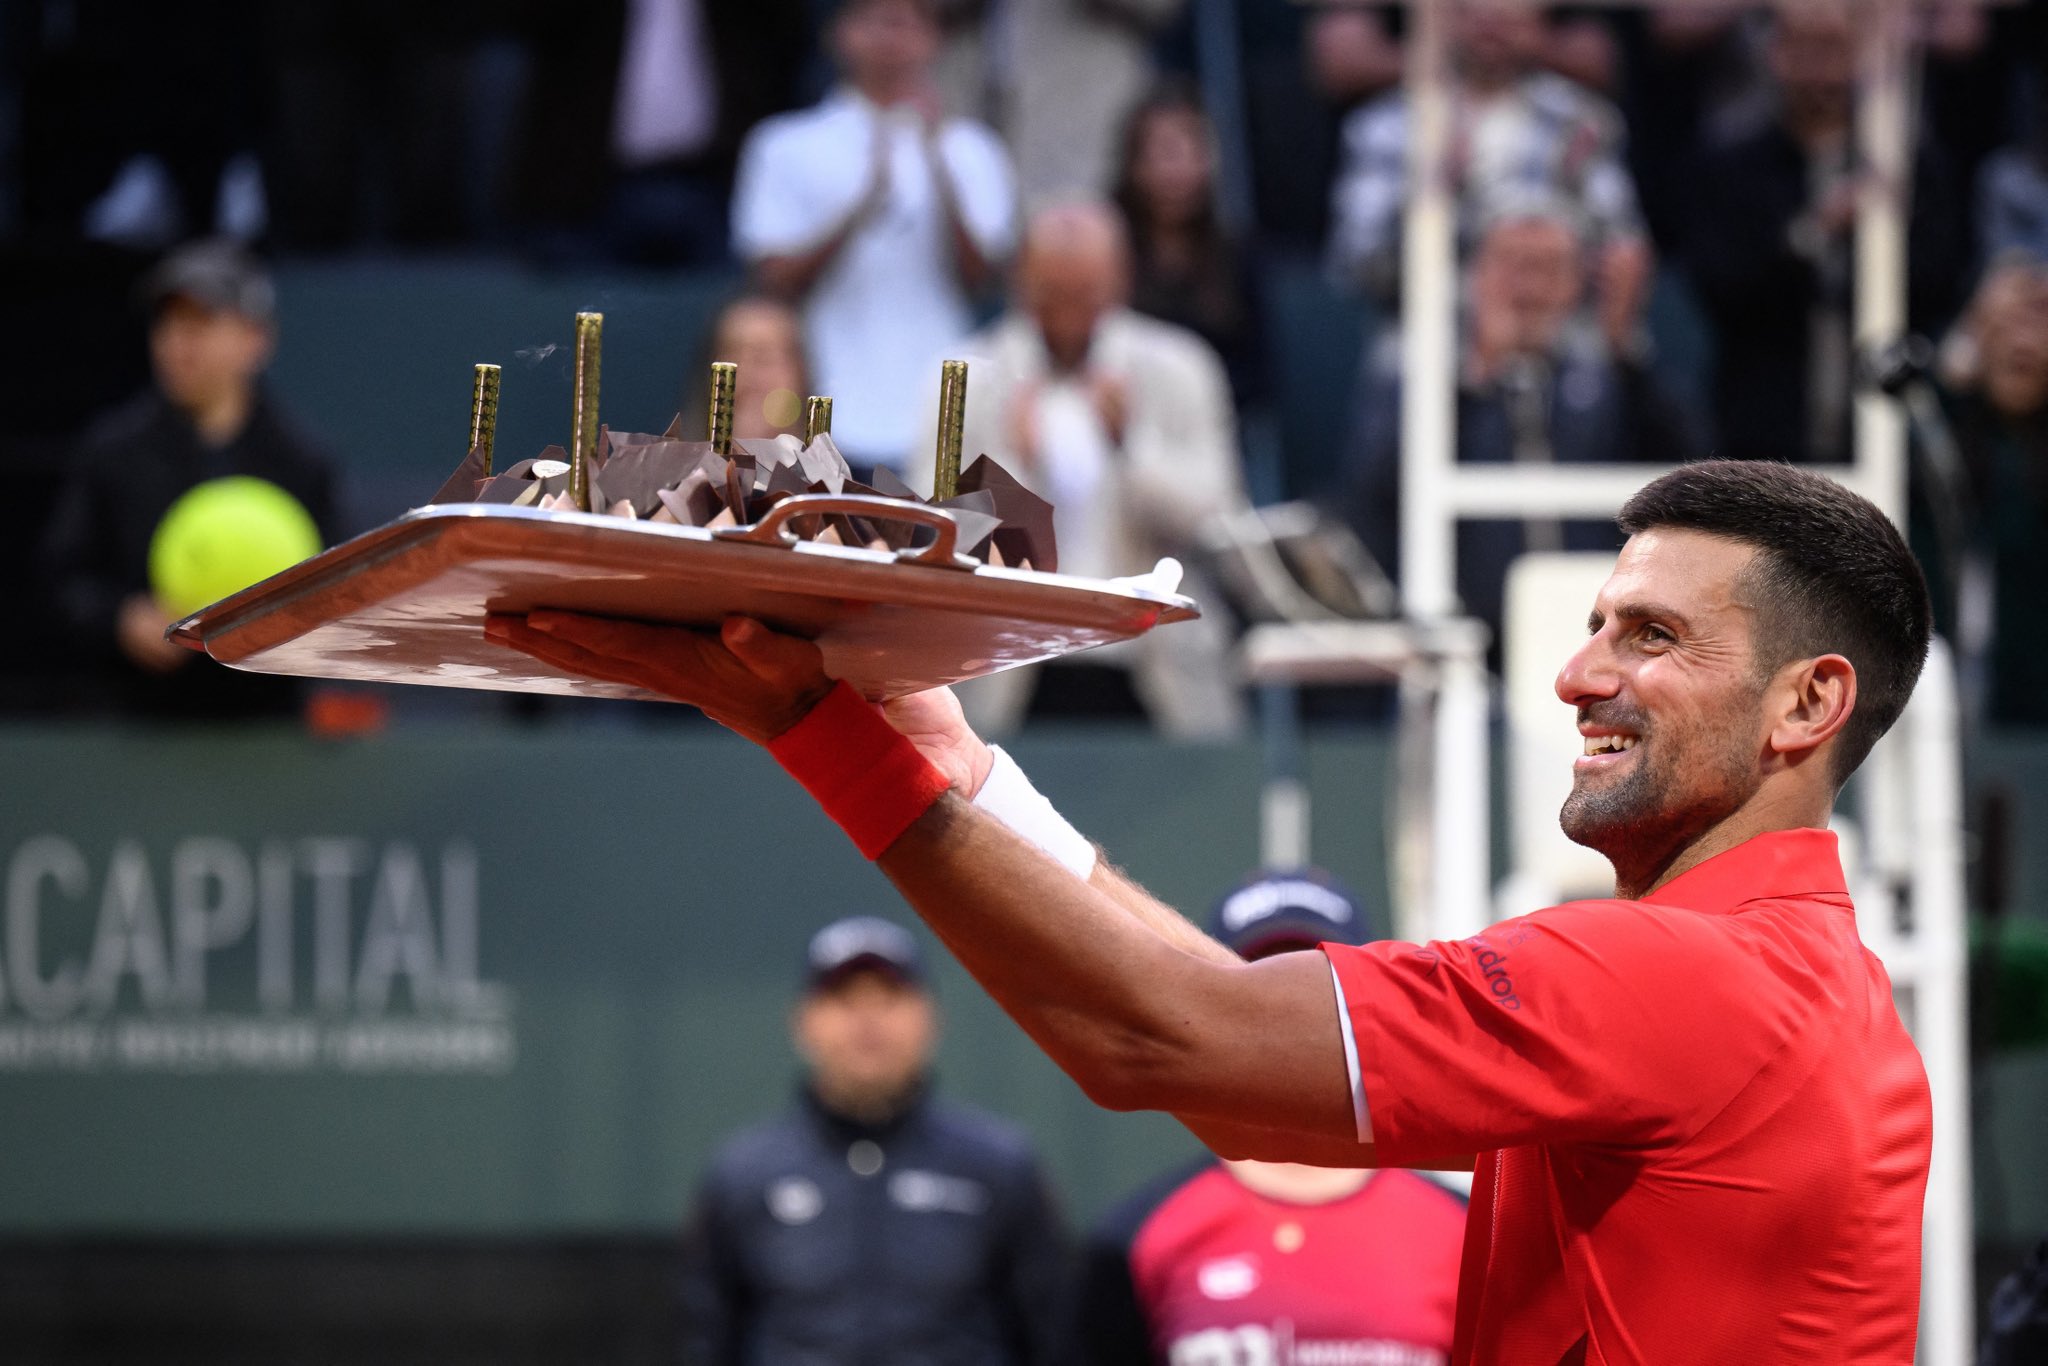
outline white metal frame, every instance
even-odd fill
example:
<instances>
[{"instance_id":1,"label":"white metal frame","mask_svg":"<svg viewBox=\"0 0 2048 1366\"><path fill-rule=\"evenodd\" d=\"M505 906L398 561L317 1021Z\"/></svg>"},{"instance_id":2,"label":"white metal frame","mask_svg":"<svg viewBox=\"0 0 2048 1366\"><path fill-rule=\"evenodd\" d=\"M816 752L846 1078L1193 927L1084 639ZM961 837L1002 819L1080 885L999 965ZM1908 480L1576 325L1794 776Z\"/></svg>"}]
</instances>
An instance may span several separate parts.
<instances>
[{"instance_id":1,"label":"white metal frame","mask_svg":"<svg viewBox=\"0 0 2048 1366\"><path fill-rule=\"evenodd\" d=\"M1528 515L1610 517L1657 470L1566 466L1469 468L1455 464L1455 202L1448 176L1450 0L1412 0L1405 62L1410 144L1403 245L1400 566L1407 625L1389 632L1335 627L1260 627L1245 642L1249 675L1267 682L1401 677L1405 717L1425 711L1430 774L1423 845L1412 862L1397 855L1397 928L1405 938L1465 937L1490 919L1489 693L1481 644L1456 622L1454 533L1461 519ZM1862 779L1868 864L1853 873L1866 940L1886 963L1930 1074L1936 1134L1927 1202L1920 1360L1928 1366L1967 1366L1973 1355L1973 1273L1960 764L1954 662L1939 647L1899 729L1873 752ZM1857 215L1853 333L1857 345L1889 343L1904 331L1914 78L1910 0L1860 0L1856 137L1861 163L1875 174ZM1906 420L1886 398L1866 392L1855 399L1853 464L1821 469L1905 522ZM1304 821L1298 792L1289 791L1289 814Z\"/></svg>"}]
</instances>

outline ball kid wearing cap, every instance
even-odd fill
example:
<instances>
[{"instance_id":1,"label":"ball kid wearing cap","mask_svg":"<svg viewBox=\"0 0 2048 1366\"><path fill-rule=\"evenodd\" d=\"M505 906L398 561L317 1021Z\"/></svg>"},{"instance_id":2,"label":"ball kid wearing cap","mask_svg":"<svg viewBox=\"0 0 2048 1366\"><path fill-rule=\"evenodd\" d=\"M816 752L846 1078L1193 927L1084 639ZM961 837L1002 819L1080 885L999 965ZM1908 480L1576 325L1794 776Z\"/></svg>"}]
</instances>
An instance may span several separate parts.
<instances>
[{"instance_id":1,"label":"ball kid wearing cap","mask_svg":"<svg viewBox=\"0 0 2048 1366\"><path fill-rule=\"evenodd\" d=\"M1440 1362L1449 1360L1465 1206L1462 1195L1419 1173L1210 1158L1152 1181L1114 1209L1090 1234L1077 1294L1071 1360L1081 1366L1150 1366L1157 1361L1202 1361L1218 1343L1229 1343L1233 1360L1360 1362ZM1311 869L1262 873L1220 899L1207 922L1212 937L1248 961L1365 941L1370 931L1357 899L1325 873Z\"/></svg>"}]
</instances>

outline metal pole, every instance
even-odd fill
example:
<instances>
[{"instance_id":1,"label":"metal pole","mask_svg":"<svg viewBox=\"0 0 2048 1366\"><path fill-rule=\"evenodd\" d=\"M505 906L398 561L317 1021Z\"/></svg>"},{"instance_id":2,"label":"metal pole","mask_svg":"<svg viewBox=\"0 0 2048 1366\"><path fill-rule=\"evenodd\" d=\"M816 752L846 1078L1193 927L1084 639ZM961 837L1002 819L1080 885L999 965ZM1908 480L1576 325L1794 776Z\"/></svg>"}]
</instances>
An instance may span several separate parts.
<instances>
[{"instance_id":1,"label":"metal pole","mask_svg":"<svg viewBox=\"0 0 2048 1366\"><path fill-rule=\"evenodd\" d=\"M1261 866L1267 869L1281 870L1305 867L1310 859L1309 794L1305 779L1305 760L1298 690L1287 683L1264 683L1257 688L1257 705L1267 778L1261 795Z\"/></svg>"},{"instance_id":2,"label":"metal pole","mask_svg":"<svg viewBox=\"0 0 2048 1366\"><path fill-rule=\"evenodd\" d=\"M1908 219L1913 165L1912 66L1908 6L1900 0L1874 0L1859 9L1855 122L1857 166L1866 178L1855 223L1854 340L1858 349L1892 346L1903 334L1907 324ZM1881 393L1865 389L1854 400L1853 448L1861 490L1902 527L1906 519L1907 429L1904 414Z\"/></svg>"},{"instance_id":3,"label":"metal pole","mask_svg":"<svg viewBox=\"0 0 2048 1366\"><path fill-rule=\"evenodd\" d=\"M1455 206L1447 165L1451 101L1448 53L1451 0L1416 0L1412 7L1406 58L1405 90L1409 116L1408 191L1402 244L1401 585L1406 615L1425 620L1450 616L1455 609L1454 546L1455 515L1447 484L1455 454L1454 334L1456 309Z\"/></svg>"},{"instance_id":4,"label":"metal pole","mask_svg":"<svg viewBox=\"0 0 2048 1366\"><path fill-rule=\"evenodd\" d=\"M1974 1358L1974 1246L1967 1008L1967 915L1963 871L1963 805L1955 664L1946 642L1936 639L1904 719L1905 762L1912 798L1911 930L1894 981L1910 985L1912 1031L1923 1058L1931 1090L1933 1147L1925 1204L1921 1361L1930 1366L1967 1366Z\"/></svg>"}]
</instances>

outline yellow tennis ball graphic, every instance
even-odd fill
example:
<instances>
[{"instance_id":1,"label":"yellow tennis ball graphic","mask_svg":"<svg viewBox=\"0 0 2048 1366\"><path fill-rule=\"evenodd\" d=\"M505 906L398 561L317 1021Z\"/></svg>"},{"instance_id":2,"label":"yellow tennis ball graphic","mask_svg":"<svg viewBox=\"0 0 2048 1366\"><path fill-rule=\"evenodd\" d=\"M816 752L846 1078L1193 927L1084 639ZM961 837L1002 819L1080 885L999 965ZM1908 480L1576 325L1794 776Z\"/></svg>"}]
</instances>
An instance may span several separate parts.
<instances>
[{"instance_id":1,"label":"yellow tennis ball graphic","mask_svg":"<svg viewBox=\"0 0 2048 1366\"><path fill-rule=\"evenodd\" d=\"M183 617L320 552L320 534L310 514L292 495L269 481L249 476L230 476L201 483L183 494L166 513L153 535L147 562L152 591L162 609L173 618Z\"/></svg>"}]
</instances>

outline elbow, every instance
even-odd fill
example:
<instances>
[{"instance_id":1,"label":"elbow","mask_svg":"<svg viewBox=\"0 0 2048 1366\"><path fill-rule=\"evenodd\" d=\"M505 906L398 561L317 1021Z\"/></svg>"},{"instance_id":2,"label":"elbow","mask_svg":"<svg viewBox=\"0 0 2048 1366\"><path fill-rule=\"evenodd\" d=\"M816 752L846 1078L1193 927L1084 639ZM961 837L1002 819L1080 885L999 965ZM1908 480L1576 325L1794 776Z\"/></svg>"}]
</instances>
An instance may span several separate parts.
<instances>
[{"instance_id":1,"label":"elbow","mask_svg":"<svg viewBox=\"0 0 2048 1366\"><path fill-rule=\"evenodd\" d=\"M1196 1072L1187 1042L1156 1030L1123 1027L1092 1031L1084 1057L1068 1069L1091 1101L1106 1109L1119 1112L1180 1110L1192 1091L1187 1079Z\"/></svg>"}]
</instances>

